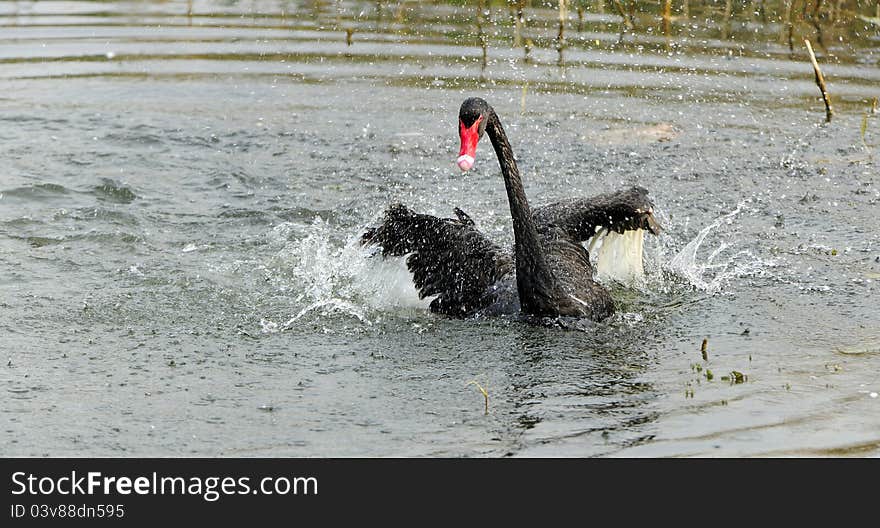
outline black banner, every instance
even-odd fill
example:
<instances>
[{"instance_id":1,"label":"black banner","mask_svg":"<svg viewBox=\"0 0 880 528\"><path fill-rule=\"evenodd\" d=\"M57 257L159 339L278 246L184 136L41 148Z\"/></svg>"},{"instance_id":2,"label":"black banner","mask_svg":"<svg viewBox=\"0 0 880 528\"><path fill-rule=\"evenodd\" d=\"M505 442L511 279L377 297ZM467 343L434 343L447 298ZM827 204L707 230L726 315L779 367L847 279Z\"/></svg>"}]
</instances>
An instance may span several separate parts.
<instances>
[{"instance_id":1,"label":"black banner","mask_svg":"<svg viewBox=\"0 0 880 528\"><path fill-rule=\"evenodd\" d=\"M557 516L567 512L580 516L599 511L648 517L725 501L738 504L746 497L750 508L763 500L777 508L789 497L800 503L814 496L825 501L836 488L829 483L858 480L859 474L876 475L877 461L742 460L570 459L124 459L21 459L0 460L4 491L3 526L37 522L56 525L111 523L205 522L240 523L262 518L325 522L356 517L363 520L405 519L415 511L412 523L438 519L472 525L468 511L496 519L515 519L545 511ZM858 488L847 491L850 501L859 496Z\"/></svg>"}]
</instances>

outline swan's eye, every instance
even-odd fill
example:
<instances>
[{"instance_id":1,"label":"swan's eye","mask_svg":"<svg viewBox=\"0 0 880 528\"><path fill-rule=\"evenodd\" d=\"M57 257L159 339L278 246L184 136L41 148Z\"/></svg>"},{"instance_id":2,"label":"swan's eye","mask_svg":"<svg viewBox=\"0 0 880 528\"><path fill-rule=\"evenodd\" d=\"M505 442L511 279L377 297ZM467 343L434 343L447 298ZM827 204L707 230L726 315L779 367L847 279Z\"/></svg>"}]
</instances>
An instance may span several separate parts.
<instances>
[{"instance_id":1,"label":"swan's eye","mask_svg":"<svg viewBox=\"0 0 880 528\"><path fill-rule=\"evenodd\" d=\"M464 122L460 119L459 125L460 145L460 149L459 156L457 160L458 165L462 171L467 171L472 167L475 161L476 149L479 138L479 128L483 118L481 115L470 126L466 126Z\"/></svg>"}]
</instances>

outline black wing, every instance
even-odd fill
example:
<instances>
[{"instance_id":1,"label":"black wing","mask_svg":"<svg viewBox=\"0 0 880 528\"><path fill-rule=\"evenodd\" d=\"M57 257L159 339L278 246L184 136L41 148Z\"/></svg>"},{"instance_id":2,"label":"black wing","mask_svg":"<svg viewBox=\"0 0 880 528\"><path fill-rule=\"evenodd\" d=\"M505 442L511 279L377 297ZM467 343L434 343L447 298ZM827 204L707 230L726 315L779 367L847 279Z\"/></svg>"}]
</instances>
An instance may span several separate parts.
<instances>
[{"instance_id":1,"label":"black wing","mask_svg":"<svg viewBox=\"0 0 880 528\"><path fill-rule=\"evenodd\" d=\"M533 217L539 227L555 226L561 228L571 239L581 242L585 242L594 236L598 230L605 228L621 233L626 230L645 229L656 235L660 233L660 226L653 217L653 204L648 197L648 191L640 187L633 187L629 189L597 195L589 198L568 199L533 209Z\"/></svg>"},{"instance_id":2,"label":"black wing","mask_svg":"<svg viewBox=\"0 0 880 528\"><path fill-rule=\"evenodd\" d=\"M415 213L403 205L395 204L387 209L382 223L377 227L368 229L362 236L361 243L370 246L381 246L383 256L399 256L408 255L406 263L421 298L436 295L430 306L433 312L456 316L465 316L487 304L486 290L513 269L512 257L477 230L472 219L459 209L454 209L457 219L439 218L429 215Z\"/></svg>"}]
</instances>

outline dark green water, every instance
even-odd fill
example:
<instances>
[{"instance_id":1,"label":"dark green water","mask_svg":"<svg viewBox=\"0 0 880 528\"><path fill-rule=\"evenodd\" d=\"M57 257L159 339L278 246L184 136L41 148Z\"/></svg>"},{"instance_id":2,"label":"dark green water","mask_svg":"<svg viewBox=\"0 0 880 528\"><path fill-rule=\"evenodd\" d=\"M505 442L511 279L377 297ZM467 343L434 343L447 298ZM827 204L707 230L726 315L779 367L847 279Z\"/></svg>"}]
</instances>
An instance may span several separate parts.
<instances>
[{"instance_id":1,"label":"dark green water","mask_svg":"<svg viewBox=\"0 0 880 528\"><path fill-rule=\"evenodd\" d=\"M728 24L693 5L690 19L675 18L667 37L657 15L640 14L627 32L613 9L586 11L580 32L572 9L561 59L555 45L557 11L532 8L522 38L532 42L528 58L517 46L507 9L496 3L482 26L488 45L484 66L473 7L421 2L4 2L0 3L0 385L0 444L3 455L480 456L875 456L880 453L880 233L880 117L867 111L880 92L880 27L846 12L822 24L822 47L810 22L788 26L772 16L736 11ZM380 264L362 255L354 240L393 200L445 217L458 205L498 241L512 241L506 198L493 154L484 148L475 170L464 177L455 166L457 105L472 94L485 97L499 112L519 158L529 198L537 204L639 184L650 189L666 233L646 241L645 284L612 286L622 312L609 321L571 332L506 321L455 321L430 315L412 291L399 263ZM828 125L801 38L813 39L837 113ZM484 416L484 399L471 380L489 391L489 414ZM742 383L727 381L732 370L746 375ZM708 338L708 362L700 357L702 339Z\"/></svg>"}]
</instances>

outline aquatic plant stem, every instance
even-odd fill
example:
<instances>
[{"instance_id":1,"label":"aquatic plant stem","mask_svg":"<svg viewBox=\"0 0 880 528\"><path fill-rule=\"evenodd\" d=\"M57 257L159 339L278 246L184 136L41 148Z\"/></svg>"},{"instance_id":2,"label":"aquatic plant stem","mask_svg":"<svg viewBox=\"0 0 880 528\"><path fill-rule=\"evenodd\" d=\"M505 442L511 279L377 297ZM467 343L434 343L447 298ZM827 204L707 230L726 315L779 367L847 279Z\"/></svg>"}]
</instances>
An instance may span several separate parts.
<instances>
[{"instance_id":1,"label":"aquatic plant stem","mask_svg":"<svg viewBox=\"0 0 880 528\"><path fill-rule=\"evenodd\" d=\"M567 18L567 0L559 0L559 10L558 31L556 41L556 45L558 56L557 62L559 66L564 66L564 58L563 54L565 47L565 22Z\"/></svg>"},{"instance_id":2,"label":"aquatic plant stem","mask_svg":"<svg viewBox=\"0 0 880 528\"><path fill-rule=\"evenodd\" d=\"M664 34L668 40L670 35L671 23L671 12L672 0L664 0L663 7L662 17Z\"/></svg>"},{"instance_id":3,"label":"aquatic plant stem","mask_svg":"<svg viewBox=\"0 0 880 528\"><path fill-rule=\"evenodd\" d=\"M824 77L821 71L809 39L805 39L804 41L809 54L810 58L815 74L815 81L821 92L826 110L826 122L830 122L833 115L833 111L831 105L829 93L828 93Z\"/></svg>"},{"instance_id":4,"label":"aquatic plant stem","mask_svg":"<svg viewBox=\"0 0 880 528\"><path fill-rule=\"evenodd\" d=\"M489 415L489 395L486 389L485 389L475 380L471 380L465 385L468 386L472 384L476 386L481 393L483 394L485 403L485 415Z\"/></svg>"},{"instance_id":5,"label":"aquatic plant stem","mask_svg":"<svg viewBox=\"0 0 880 528\"><path fill-rule=\"evenodd\" d=\"M630 30L634 29L634 24L624 7L620 0L612 0L619 13L622 18L624 28Z\"/></svg>"},{"instance_id":6,"label":"aquatic plant stem","mask_svg":"<svg viewBox=\"0 0 880 528\"><path fill-rule=\"evenodd\" d=\"M478 40L481 50L482 55L481 66L481 71L484 72L487 66L488 43L488 39L483 27L484 25L484 16L486 9L485 0L479 0L477 6L477 16L476 18L478 34Z\"/></svg>"},{"instance_id":7,"label":"aquatic plant stem","mask_svg":"<svg viewBox=\"0 0 880 528\"><path fill-rule=\"evenodd\" d=\"M525 8L525 0L518 0L513 4L511 4L512 11L514 19L514 47L522 47L522 39L524 30L525 20L524 10Z\"/></svg>"},{"instance_id":8,"label":"aquatic plant stem","mask_svg":"<svg viewBox=\"0 0 880 528\"><path fill-rule=\"evenodd\" d=\"M565 46L565 23L567 16L567 0L559 0L558 13L558 30L556 42L557 50L560 55L561 60L561 54Z\"/></svg>"}]
</instances>

